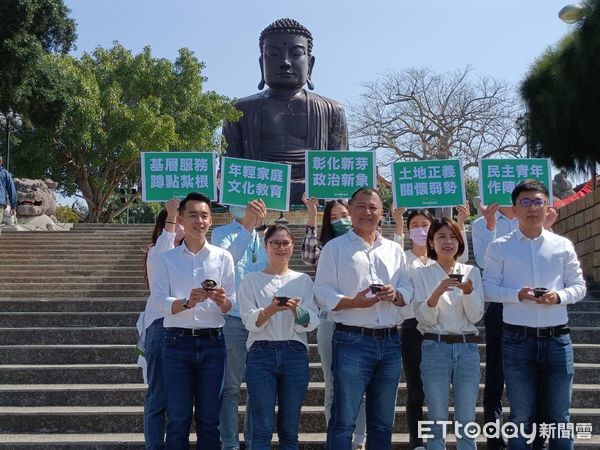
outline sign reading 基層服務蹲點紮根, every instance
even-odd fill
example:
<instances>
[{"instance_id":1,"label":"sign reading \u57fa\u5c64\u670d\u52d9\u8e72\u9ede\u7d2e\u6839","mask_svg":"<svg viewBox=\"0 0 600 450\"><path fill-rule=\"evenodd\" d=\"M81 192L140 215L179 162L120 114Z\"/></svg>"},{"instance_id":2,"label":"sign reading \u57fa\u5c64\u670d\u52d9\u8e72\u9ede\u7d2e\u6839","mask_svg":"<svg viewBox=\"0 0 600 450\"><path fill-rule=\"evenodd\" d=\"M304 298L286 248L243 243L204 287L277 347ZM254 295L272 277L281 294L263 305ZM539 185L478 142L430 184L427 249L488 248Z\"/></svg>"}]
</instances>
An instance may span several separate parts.
<instances>
[{"instance_id":1,"label":"sign reading \u57fa\u5c64\u670d\u52d9\u8e72\u9ede\u7d2e\u6839","mask_svg":"<svg viewBox=\"0 0 600 450\"><path fill-rule=\"evenodd\" d=\"M371 151L330 151L308 150L306 154L305 172L306 176L306 196L322 199L349 199L355 191L361 188L376 188L375 154Z\"/></svg>"},{"instance_id":2,"label":"sign reading \u57fa\u5c64\u670d\u52d9\u8e72\u9ede\u7d2e\u6839","mask_svg":"<svg viewBox=\"0 0 600 450\"><path fill-rule=\"evenodd\" d=\"M251 200L262 199L267 209L282 211L289 211L291 173L291 167L287 164L267 162L263 161L229 157L222 157L221 162L221 182L220 203L225 205L246 206Z\"/></svg>"},{"instance_id":3,"label":"sign reading \u57fa\u5c64\u670d\u52d9\u8e72\u9ede\u7d2e\u6839","mask_svg":"<svg viewBox=\"0 0 600 450\"><path fill-rule=\"evenodd\" d=\"M167 201L174 198L184 198L189 192L198 192L204 194L214 202L217 198L215 178L215 154L211 152L141 152L141 161L142 200L146 202L158 202Z\"/></svg>"},{"instance_id":4,"label":"sign reading \u57fa\u5c64\u670d\u52d9\u8e72\u9ede\u7d2e\u6839","mask_svg":"<svg viewBox=\"0 0 600 450\"><path fill-rule=\"evenodd\" d=\"M512 206L511 194L516 185L521 181L525 179L535 179L543 183L549 191L549 198L552 199L552 191L551 168L550 159L534 158L527 159L484 159L479 162L479 189L482 205L489 205L497 202L501 206Z\"/></svg>"},{"instance_id":5,"label":"sign reading \u57fa\u5c64\u670d\u52d9\u8e72\u9ede\u7d2e\u6839","mask_svg":"<svg viewBox=\"0 0 600 450\"><path fill-rule=\"evenodd\" d=\"M464 204L465 200L465 195L463 171L461 161L456 159L440 160L404 161L393 163L392 172L392 184L394 203L395 207L415 208L444 207L451 207Z\"/></svg>"}]
</instances>

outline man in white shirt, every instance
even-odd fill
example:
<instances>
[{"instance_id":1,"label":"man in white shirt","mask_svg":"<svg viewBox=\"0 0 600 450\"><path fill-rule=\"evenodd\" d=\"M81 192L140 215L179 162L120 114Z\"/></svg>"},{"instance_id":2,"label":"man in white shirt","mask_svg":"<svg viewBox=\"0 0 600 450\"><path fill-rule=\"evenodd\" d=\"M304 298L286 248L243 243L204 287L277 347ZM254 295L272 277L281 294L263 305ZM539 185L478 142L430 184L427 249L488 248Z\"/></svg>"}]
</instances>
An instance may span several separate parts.
<instances>
[{"instance_id":1,"label":"man in white shirt","mask_svg":"<svg viewBox=\"0 0 600 450\"><path fill-rule=\"evenodd\" d=\"M565 424L569 422L569 412L574 368L572 347L568 327L567 305L577 302L585 296L586 288L579 262L572 243L567 239L545 230L544 225L548 212L548 190L543 184L535 180L524 180L517 185L512 193L513 209L520 225L515 231L492 242L486 252L483 282L486 301L504 303L503 316L502 357L508 397L511 409L510 421L525 430L519 436L509 439L509 449L530 449L532 444L523 436L532 432L534 417L551 424ZM550 439L550 447L556 449L573 449L572 437Z\"/></svg>"},{"instance_id":2,"label":"man in white shirt","mask_svg":"<svg viewBox=\"0 0 600 450\"><path fill-rule=\"evenodd\" d=\"M252 200L246 207L232 206L229 210L233 218L231 223L213 229L211 235L211 243L230 252L235 263L236 295L245 274L262 270L267 266L267 257L265 251L263 238L265 226L266 208L262 200ZM220 431L223 450L239 450L238 417L238 405L241 385L245 371L247 351L248 330L241 321L239 303L237 302L225 316L225 324L223 329L227 353L227 361L223 392L223 399L220 418ZM252 424L249 406L247 402L244 424L245 445L247 450L251 450L251 439Z\"/></svg>"},{"instance_id":3,"label":"man in white shirt","mask_svg":"<svg viewBox=\"0 0 600 450\"><path fill-rule=\"evenodd\" d=\"M317 302L321 309L328 311L330 318L336 323L332 341L332 370L334 378L334 396L331 417L328 424L327 450L350 450L352 445L352 434L363 396L366 392L367 448L382 450L390 449L395 409L396 396L401 370L401 354L398 327L403 321L402 308L411 302L413 290L404 252L398 244L382 237L376 230L383 215L383 202L377 190L364 188L354 193L350 202L350 213L353 229L346 234L328 242L322 250L316 276L314 289Z\"/></svg>"},{"instance_id":4,"label":"man in white shirt","mask_svg":"<svg viewBox=\"0 0 600 450\"><path fill-rule=\"evenodd\" d=\"M198 448L220 450L219 418L226 353L223 335L224 316L235 303L235 284L233 259L230 253L207 242L205 236L211 225L210 200L202 194L190 193L181 202L179 208L179 221L187 231L182 245L161 255L155 275L151 281L151 291L163 299L164 313L165 341L163 351L165 387L167 391L167 426L166 447L176 449L189 448L189 432L194 408Z\"/></svg>"},{"instance_id":5,"label":"man in white shirt","mask_svg":"<svg viewBox=\"0 0 600 450\"><path fill-rule=\"evenodd\" d=\"M502 399L504 388L504 377L502 365L502 311L503 307L502 303L488 303L484 316L486 365L484 392L483 397L484 423L493 423L497 421L501 424L503 420L502 405ZM476 263L483 270L485 266L485 255L488 245L498 237L505 236L518 228L518 222L512 207L500 207L496 202L485 208L482 216L476 219L471 225L473 250ZM487 450L500 450L507 447L503 437L489 437L487 441Z\"/></svg>"}]
</instances>

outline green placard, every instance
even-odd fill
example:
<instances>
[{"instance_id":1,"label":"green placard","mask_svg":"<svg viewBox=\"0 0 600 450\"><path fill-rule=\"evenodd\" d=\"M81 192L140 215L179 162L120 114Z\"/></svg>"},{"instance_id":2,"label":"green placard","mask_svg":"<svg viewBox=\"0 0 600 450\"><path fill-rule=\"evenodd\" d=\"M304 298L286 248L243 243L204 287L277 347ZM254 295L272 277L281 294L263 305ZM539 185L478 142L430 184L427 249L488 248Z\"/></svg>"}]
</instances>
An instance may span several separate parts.
<instances>
[{"instance_id":1,"label":"green placard","mask_svg":"<svg viewBox=\"0 0 600 450\"><path fill-rule=\"evenodd\" d=\"M524 179L535 179L542 182L548 188L550 195L550 199L552 199L551 167L549 159L543 159L484 159L479 162L479 190L482 204L489 205L493 203L497 203L501 206L512 206L511 193L518 182Z\"/></svg>"},{"instance_id":2,"label":"green placard","mask_svg":"<svg viewBox=\"0 0 600 450\"><path fill-rule=\"evenodd\" d=\"M167 201L174 198L184 198L189 192L198 192L204 194L214 202L217 198L215 176L215 154L211 152L141 152L141 159L142 199L147 202L158 202Z\"/></svg>"},{"instance_id":3,"label":"green placard","mask_svg":"<svg viewBox=\"0 0 600 450\"><path fill-rule=\"evenodd\" d=\"M406 161L394 162L392 170L393 197L395 207L418 208L441 207L452 207L466 203L462 165L460 160L443 160Z\"/></svg>"},{"instance_id":4,"label":"green placard","mask_svg":"<svg viewBox=\"0 0 600 450\"><path fill-rule=\"evenodd\" d=\"M261 198L264 202L268 210L289 211L289 204L291 173L290 166L285 164L229 157L223 157L221 165L221 204L228 205L246 206L250 200Z\"/></svg>"},{"instance_id":5,"label":"green placard","mask_svg":"<svg viewBox=\"0 0 600 450\"><path fill-rule=\"evenodd\" d=\"M349 199L356 190L363 187L376 188L375 154L371 151L328 151L308 150L306 154L306 197L315 197L321 199Z\"/></svg>"}]
</instances>

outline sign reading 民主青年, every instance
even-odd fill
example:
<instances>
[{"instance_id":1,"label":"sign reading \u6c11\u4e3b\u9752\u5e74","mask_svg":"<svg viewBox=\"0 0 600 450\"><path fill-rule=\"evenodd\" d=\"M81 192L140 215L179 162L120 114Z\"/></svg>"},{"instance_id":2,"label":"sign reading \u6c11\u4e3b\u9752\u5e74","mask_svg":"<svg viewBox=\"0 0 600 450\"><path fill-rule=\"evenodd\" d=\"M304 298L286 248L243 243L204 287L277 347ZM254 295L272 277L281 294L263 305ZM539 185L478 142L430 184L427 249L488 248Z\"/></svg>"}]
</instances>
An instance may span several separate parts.
<instances>
[{"instance_id":1,"label":"sign reading \u6c11\u4e3b\u9752\u5e74","mask_svg":"<svg viewBox=\"0 0 600 450\"><path fill-rule=\"evenodd\" d=\"M549 198L552 199L552 191L551 168L549 159L535 158L528 159L484 159L479 162L479 189L482 205L489 205L497 202L500 206L512 206L511 194L516 185L521 181L525 179L535 179L543 183L547 188L550 194Z\"/></svg>"},{"instance_id":2,"label":"sign reading \u6c11\u4e3b\u9752\u5e74","mask_svg":"<svg viewBox=\"0 0 600 450\"><path fill-rule=\"evenodd\" d=\"M441 160L401 161L393 163L392 172L392 186L394 203L395 207L415 208L444 207L451 207L464 204L465 200L465 195L463 171L461 161L457 159Z\"/></svg>"},{"instance_id":3,"label":"sign reading \u6c11\u4e3b\u9752\u5e74","mask_svg":"<svg viewBox=\"0 0 600 450\"><path fill-rule=\"evenodd\" d=\"M215 154L211 152L141 152L141 161L142 200L148 202L158 202L167 201L174 198L184 198L189 192L198 192L204 194L214 202L217 198L215 178Z\"/></svg>"},{"instance_id":4,"label":"sign reading \u6c11\u4e3b\u9752\u5e74","mask_svg":"<svg viewBox=\"0 0 600 450\"><path fill-rule=\"evenodd\" d=\"M248 202L259 198L263 200L267 209L283 211L289 211L291 172L291 167L287 164L267 162L263 161L229 157L222 157L221 162L221 180L220 203L226 205L246 206Z\"/></svg>"},{"instance_id":5,"label":"sign reading \u6c11\u4e3b\u9752\u5e74","mask_svg":"<svg viewBox=\"0 0 600 450\"><path fill-rule=\"evenodd\" d=\"M371 151L330 151L308 150L306 154L305 172L306 176L306 196L322 199L349 199L355 191L361 188L376 188L375 154Z\"/></svg>"}]
</instances>

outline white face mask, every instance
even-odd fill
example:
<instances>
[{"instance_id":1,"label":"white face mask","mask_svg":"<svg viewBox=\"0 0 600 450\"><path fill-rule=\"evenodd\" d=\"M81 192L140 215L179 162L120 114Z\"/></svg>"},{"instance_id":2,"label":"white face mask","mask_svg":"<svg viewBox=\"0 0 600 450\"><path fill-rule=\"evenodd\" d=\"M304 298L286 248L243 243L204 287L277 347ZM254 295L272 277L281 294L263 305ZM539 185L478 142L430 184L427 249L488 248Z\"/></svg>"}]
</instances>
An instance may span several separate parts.
<instances>
[{"instance_id":1,"label":"white face mask","mask_svg":"<svg viewBox=\"0 0 600 450\"><path fill-rule=\"evenodd\" d=\"M427 240L427 236L429 227L421 227L417 228L413 228L409 230L409 236L413 243L418 246L425 246Z\"/></svg>"}]
</instances>

